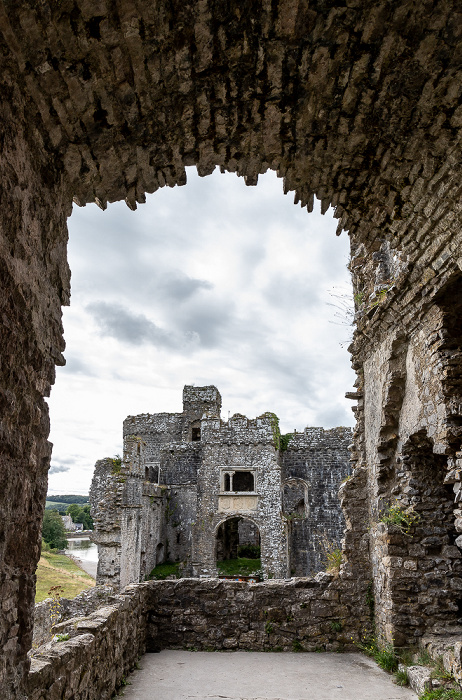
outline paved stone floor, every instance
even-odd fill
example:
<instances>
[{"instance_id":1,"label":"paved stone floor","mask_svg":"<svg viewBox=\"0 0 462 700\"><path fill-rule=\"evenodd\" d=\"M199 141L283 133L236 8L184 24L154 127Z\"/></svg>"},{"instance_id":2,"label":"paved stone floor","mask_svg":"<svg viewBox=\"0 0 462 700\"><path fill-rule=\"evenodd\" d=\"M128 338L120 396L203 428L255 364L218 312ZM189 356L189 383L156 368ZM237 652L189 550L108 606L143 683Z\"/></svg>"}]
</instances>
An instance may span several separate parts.
<instances>
[{"instance_id":1,"label":"paved stone floor","mask_svg":"<svg viewBox=\"0 0 462 700\"><path fill-rule=\"evenodd\" d=\"M132 684L125 687L122 694L125 700L337 700L417 700L417 695L408 689L395 686L390 676L377 667L373 661L359 654L227 652L192 652L167 650L157 654L146 654L141 661L141 670L134 672L128 680Z\"/></svg>"}]
</instances>

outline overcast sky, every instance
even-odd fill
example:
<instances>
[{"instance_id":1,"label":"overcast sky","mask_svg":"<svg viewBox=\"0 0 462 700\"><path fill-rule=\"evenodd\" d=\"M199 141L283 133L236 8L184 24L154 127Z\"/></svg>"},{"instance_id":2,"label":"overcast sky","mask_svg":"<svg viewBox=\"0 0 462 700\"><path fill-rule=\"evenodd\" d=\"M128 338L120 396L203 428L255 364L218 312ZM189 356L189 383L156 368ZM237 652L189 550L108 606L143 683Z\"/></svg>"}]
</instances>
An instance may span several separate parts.
<instances>
[{"instance_id":1,"label":"overcast sky","mask_svg":"<svg viewBox=\"0 0 462 700\"><path fill-rule=\"evenodd\" d=\"M349 236L335 237L336 223L330 212L321 217L318 205L312 215L293 204L293 194L283 196L282 181L272 172L260 178L258 187L246 187L242 178L218 173L199 179L194 168L188 168L188 185L180 188L165 188L148 197L147 203L132 213L123 202L110 205L104 213L94 205L75 207L69 222L69 259L72 272L72 306L64 310L67 366L57 369L57 380L49 400L53 449L48 493L88 493L95 460L122 452L122 419L131 414L181 411L183 384L216 384L223 398L223 418L238 412L253 418L268 410L279 415L282 433L310 426L354 425L350 402L343 397L355 381L346 347L351 331L337 315L333 293L346 293L351 289L347 267Z\"/></svg>"}]
</instances>

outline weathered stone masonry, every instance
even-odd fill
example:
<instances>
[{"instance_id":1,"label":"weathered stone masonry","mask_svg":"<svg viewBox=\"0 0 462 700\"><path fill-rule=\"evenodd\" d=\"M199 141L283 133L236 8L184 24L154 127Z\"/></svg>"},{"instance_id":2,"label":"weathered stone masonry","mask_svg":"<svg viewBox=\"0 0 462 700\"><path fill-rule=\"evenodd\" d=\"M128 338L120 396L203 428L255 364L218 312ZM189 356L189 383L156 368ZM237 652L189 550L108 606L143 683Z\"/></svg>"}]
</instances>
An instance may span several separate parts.
<instances>
[{"instance_id":1,"label":"weathered stone masonry","mask_svg":"<svg viewBox=\"0 0 462 700\"><path fill-rule=\"evenodd\" d=\"M368 615L362 616L356 608L355 597L339 582L324 573L313 579L292 579L289 583L282 581L247 584L229 581L189 579L132 584L120 595L113 596L107 605L88 614L71 617L56 625L55 631L70 637L68 641L50 643L33 651L29 683L29 700L46 700L53 697L71 697L75 700L109 699L142 652L170 648L208 650L242 649L252 651L338 651L355 649L351 639L359 640L363 629L369 625Z\"/></svg>"},{"instance_id":2,"label":"weathered stone masonry","mask_svg":"<svg viewBox=\"0 0 462 700\"><path fill-rule=\"evenodd\" d=\"M49 458L46 396L54 379L53 364L64 361L60 306L69 302L69 278L65 250L72 199L81 204L94 201L104 209L108 202L124 199L131 208L159 187L186 183L185 166L196 165L201 176L217 167L242 175L251 186L266 169L274 169L301 204L311 210L316 195L324 211L332 204L341 229L349 231L357 317L352 359L357 374L354 476L341 490L347 525L342 578L357 583L358 606L366 584L373 576L378 628L383 635L412 642L431 629L457 633L460 579L454 542L462 529L461 370L460 298L462 261L461 190L461 19L459 5L452 0L338 2L287 0L242 3L138 1L72 0L34 2L3 0L0 4L1 171L0 246L1 322L0 407L2 488L0 492L0 648L0 677L6 700L23 697L31 636L34 577ZM428 526L413 533L414 551L408 541L396 541L394 527L378 524L385 503L395 498L424 512ZM453 516L448 509L451 486L457 503ZM443 591L441 606L433 595L437 589ZM412 620L408 615L408 597L413 601Z\"/></svg>"},{"instance_id":3,"label":"weathered stone masonry","mask_svg":"<svg viewBox=\"0 0 462 700\"><path fill-rule=\"evenodd\" d=\"M345 525L337 494L341 482L350 475L348 448L353 437L350 428L310 428L289 437L282 450L277 417L269 412L253 420L237 413L226 422L220 419L221 397L215 386L199 387L185 386L183 392L183 413L144 414L124 420L124 451L121 465L108 458L97 463L90 493L95 529L93 537L99 548L98 582L120 587L143 580L157 564L169 560L182 562L182 575L213 576L217 574L216 560L221 528L239 521L240 544L251 543L252 533L257 532L261 549L262 568L265 578L285 578L291 575L308 576L326 567L325 545L339 546Z\"/></svg>"}]
</instances>

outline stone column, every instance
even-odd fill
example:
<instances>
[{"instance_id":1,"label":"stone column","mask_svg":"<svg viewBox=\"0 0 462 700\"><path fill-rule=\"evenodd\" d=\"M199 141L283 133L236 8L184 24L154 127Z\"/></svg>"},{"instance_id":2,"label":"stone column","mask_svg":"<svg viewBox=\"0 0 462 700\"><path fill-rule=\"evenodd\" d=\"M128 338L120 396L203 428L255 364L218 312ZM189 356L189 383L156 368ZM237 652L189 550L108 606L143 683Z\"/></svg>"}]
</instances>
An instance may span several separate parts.
<instances>
[{"instance_id":1,"label":"stone column","mask_svg":"<svg viewBox=\"0 0 462 700\"><path fill-rule=\"evenodd\" d=\"M47 489L47 475L52 445L48 442L49 426L48 407L44 399L55 379L55 364L64 364L61 316L61 305L69 301L69 274L66 258L67 229L66 218L71 212L70 199L67 206L56 161L46 158L41 143L34 131L34 120L25 116L21 108L22 98L19 88L10 87L11 104L2 99L0 124L1 128L0 253L0 516L0 598L2 605L0 617L0 684L2 700L25 698L24 683L29 666L27 652L31 645L36 566L40 555L41 524Z\"/></svg>"}]
</instances>

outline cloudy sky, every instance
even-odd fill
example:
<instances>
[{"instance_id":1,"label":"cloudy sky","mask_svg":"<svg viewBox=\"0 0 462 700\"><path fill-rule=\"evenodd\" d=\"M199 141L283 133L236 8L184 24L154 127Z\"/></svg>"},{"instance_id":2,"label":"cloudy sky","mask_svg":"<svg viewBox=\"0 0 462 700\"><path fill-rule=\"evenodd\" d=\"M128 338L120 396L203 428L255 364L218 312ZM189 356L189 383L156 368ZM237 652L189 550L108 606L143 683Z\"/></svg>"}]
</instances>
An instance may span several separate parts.
<instances>
[{"instance_id":1,"label":"cloudy sky","mask_svg":"<svg viewBox=\"0 0 462 700\"><path fill-rule=\"evenodd\" d=\"M311 215L293 204L293 194L283 195L281 181L271 172L260 178L258 187L246 187L242 178L216 171L212 176L201 178L189 167L186 187L159 190L133 213L122 203L111 204L104 213L93 204L81 209L76 206L69 221L69 257L72 274L72 306L64 310L67 366L57 369L57 379L49 401L54 445L48 493L88 493L95 460L122 452L122 420L129 414L181 411L183 384L215 384L223 395L223 419L238 411L252 418L269 410L278 414L283 433L311 425L329 427L354 424L351 403L344 398L354 380L346 347L351 331L334 305L343 303L335 297L349 292L348 236L335 237L336 222L329 212L322 217L318 206Z\"/></svg>"}]
</instances>

